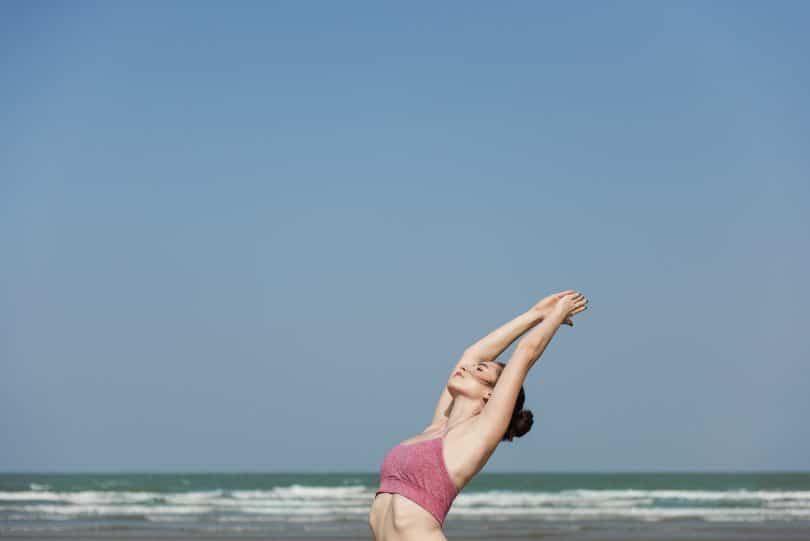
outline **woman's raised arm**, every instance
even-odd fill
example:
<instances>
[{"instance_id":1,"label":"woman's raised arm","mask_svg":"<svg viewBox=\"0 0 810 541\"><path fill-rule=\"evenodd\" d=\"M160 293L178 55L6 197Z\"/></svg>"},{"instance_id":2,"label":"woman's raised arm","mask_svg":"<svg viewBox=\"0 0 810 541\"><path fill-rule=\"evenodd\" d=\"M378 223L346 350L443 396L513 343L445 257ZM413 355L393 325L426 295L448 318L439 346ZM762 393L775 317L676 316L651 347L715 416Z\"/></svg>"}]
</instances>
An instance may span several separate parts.
<instances>
[{"instance_id":1,"label":"woman's raised arm","mask_svg":"<svg viewBox=\"0 0 810 541\"><path fill-rule=\"evenodd\" d=\"M538 311L530 309L497 328L467 348L464 353L464 357L487 361L493 361L519 337L543 320L544 316Z\"/></svg>"},{"instance_id":2,"label":"woman's raised arm","mask_svg":"<svg viewBox=\"0 0 810 541\"><path fill-rule=\"evenodd\" d=\"M480 360L493 361L519 337L529 329L533 327L545 319L551 311L558 300L565 295L573 292L573 290L569 290L550 295L541 300L526 312L521 314L493 331L469 347L465 351L465 357L470 357ZM566 319L564 323L571 324L570 319Z\"/></svg>"},{"instance_id":3,"label":"woman's raised arm","mask_svg":"<svg viewBox=\"0 0 810 541\"><path fill-rule=\"evenodd\" d=\"M542 354L560 326L569 318L585 309L588 301L581 293L564 294L543 321L535 327L520 341L506 366L502 371L490 396L479 417L478 423L482 432L493 447L497 445L508 427L520 389L530 369Z\"/></svg>"},{"instance_id":4,"label":"woman's raised arm","mask_svg":"<svg viewBox=\"0 0 810 541\"><path fill-rule=\"evenodd\" d=\"M565 295L574 291L569 290L550 295L541 300L528 310L499 327L475 343L465 349L461 357L449 373L448 380L462 365L481 360L488 361L493 361L519 337L528 330L544 320L552 310L557 301ZM452 397L445 384L435 409L430 427L446 419L446 413L452 401ZM572 325L570 319L566 319L565 323Z\"/></svg>"}]
</instances>

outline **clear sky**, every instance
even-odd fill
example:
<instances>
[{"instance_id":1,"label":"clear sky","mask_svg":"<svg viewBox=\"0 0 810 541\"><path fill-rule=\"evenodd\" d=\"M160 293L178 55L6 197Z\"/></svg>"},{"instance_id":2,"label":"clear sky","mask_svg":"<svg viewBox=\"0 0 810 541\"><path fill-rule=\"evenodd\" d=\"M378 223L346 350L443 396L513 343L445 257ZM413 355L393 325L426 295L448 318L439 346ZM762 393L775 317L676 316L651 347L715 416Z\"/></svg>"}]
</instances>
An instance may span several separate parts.
<instances>
[{"instance_id":1,"label":"clear sky","mask_svg":"<svg viewBox=\"0 0 810 541\"><path fill-rule=\"evenodd\" d=\"M0 4L0 467L1 471L376 471L388 448L425 428L450 370L465 347L552 292L574 287L590 297L589 309L558 333L524 385L536 425L523 439L501 445L483 471L810 470L810 347L808 343L810 288L810 5L806 2L209 2L7 2Z\"/></svg>"}]
</instances>

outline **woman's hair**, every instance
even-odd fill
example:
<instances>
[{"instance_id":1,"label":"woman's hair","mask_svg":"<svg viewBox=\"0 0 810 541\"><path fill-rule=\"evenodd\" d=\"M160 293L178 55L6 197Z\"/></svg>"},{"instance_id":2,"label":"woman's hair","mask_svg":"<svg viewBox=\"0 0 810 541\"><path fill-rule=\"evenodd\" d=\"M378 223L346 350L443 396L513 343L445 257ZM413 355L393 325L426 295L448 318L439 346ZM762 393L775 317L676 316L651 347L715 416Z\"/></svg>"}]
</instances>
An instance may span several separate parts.
<instances>
[{"instance_id":1,"label":"woman's hair","mask_svg":"<svg viewBox=\"0 0 810 541\"><path fill-rule=\"evenodd\" d=\"M530 430L533 423L533 413L529 410L524 410L523 407L525 400L525 392L523 386L521 386L515 405L509 425L501 441L511 441L516 437L520 437L526 434ZM503 368L505 368L505 364L495 360Z\"/></svg>"}]
</instances>

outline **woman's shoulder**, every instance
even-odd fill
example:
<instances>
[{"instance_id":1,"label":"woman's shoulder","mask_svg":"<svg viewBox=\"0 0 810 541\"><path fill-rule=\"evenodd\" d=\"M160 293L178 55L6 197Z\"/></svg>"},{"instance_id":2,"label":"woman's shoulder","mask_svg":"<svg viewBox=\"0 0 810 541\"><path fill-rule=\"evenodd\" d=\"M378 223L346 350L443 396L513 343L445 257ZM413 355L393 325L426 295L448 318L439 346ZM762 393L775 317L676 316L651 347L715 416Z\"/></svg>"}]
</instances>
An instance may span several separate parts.
<instances>
[{"instance_id":1,"label":"woman's shoulder","mask_svg":"<svg viewBox=\"0 0 810 541\"><path fill-rule=\"evenodd\" d=\"M420 435L433 433L438 432L442 430L446 427L446 420L439 422L433 423L424 428Z\"/></svg>"},{"instance_id":2,"label":"woman's shoulder","mask_svg":"<svg viewBox=\"0 0 810 541\"><path fill-rule=\"evenodd\" d=\"M454 428L449 432L444 443L445 451L444 457L448 471L456 486L461 490L485 465L496 449L497 444L490 441L482 432L477 423L477 416Z\"/></svg>"}]
</instances>

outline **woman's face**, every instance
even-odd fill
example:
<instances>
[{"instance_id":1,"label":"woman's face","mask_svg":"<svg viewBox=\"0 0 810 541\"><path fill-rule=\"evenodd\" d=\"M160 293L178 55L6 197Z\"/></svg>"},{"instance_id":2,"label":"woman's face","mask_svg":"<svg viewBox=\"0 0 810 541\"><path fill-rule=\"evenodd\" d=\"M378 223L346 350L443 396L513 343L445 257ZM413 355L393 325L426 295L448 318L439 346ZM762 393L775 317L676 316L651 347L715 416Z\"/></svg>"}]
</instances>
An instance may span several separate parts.
<instances>
[{"instance_id":1,"label":"woman's face","mask_svg":"<svg viewBox=\"0 0 810 541\"><path fill-rule=\"evenodd\" d=\"M448 388L453 395L460 394L473 398L488 399L503 368L498 363L491 361L481 361L471 360L462 364L458 370L452 374L448 383Z\"/></svg>"}]
</instances>

